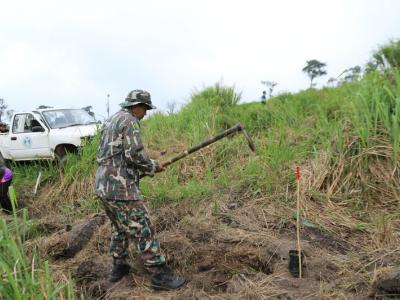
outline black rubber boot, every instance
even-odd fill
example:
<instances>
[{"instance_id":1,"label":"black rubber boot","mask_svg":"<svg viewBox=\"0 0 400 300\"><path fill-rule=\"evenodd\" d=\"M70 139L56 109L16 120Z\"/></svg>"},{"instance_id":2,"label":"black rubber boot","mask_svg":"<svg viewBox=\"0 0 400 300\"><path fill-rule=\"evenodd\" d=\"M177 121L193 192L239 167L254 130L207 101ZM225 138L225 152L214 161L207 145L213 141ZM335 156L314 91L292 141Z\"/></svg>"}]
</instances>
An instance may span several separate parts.
<instances>
[{"instance_id":1,"label":"black rubber boot","mask_svg":"<svg viewBox=\"0 0 400 300\"><path fill-rule=\"evenodd\" d=\"M151 287L155 289L156 290L172 290L177 289L184 285L185 281L185 278L175 275L173 271L168 267L164 265L165 266L158 267L158 270L152 275L150 280L151 282Z\"/></svg>"},{"instance_id":2,"label":"black rubber boot","mask_svg":"<svg viewBox=\"0 0 400 300\"><path fill-rule=\"evenodd\" d=\"M112 282L116 282L129 273L130 267L128 264L114 264L111 272L110 281Z\"/></svg>"}]
</instances>

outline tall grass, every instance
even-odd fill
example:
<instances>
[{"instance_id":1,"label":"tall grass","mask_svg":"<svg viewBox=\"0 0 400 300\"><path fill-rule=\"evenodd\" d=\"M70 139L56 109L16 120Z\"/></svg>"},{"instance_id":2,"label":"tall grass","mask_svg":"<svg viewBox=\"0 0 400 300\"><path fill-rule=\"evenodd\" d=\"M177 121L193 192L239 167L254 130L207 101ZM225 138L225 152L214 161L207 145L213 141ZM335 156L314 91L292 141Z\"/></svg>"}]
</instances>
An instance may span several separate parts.
<instances>
[{"instance_id":1,"label":"tall grass","mask_svg":"<svg viewBox=\"0 0 400 300\"><path fill-rule=\"evenodd\" d=\"M174 147L174 143L189 147L239 122L245 125L255 139L257 147L257 156L250 158L244 140L239 137L224 140L206 150L202 150L204 154L196 154L172 167L166 173L151 181L146 180L144 184L146 194L159 199L181 199L185 197L186 186L197 186L199 190L193 189L191 197L200 197L204 192L203 187L208 187L215 192L220 189L218 178L220 167L229 166L230 170L238 170L227 174L230 183L238 182L254 190L261 189L278 191L293 183L292 167L314 157L321 151L327 151L333 157L332 168L340 165L339 160L351 160L362 153L368 153L368 149L386 140L390 143L394 154L392 158L396 162L399 145L399 103L400 95L399 74L395 69L390 77L372 72L359 81L345 84L335 88L309 89L295 94L285 93L269 100L266 105L259 103L251 103L239 104L234 101L225 101L221 95L221 87L210 87L192 97L191 101L179 112L169 116L158 114L154 116L144 124L145 139L151 146L172 151L171 156L185 149L185 147ZM343 178L354 171L355 165L347 164L343 169ZM366 172L372 158L365 154L363 161ZM194 163L209 168L200 172L193 167ZM216 176L210 178L202 175L212 171ZM182 173L182 169L186 171L180 178L176 174Z\"/></svg>"},{"instance_id":2,"label":"tall grass","mask_svg":"<svg viewBox=\"0 0 400 300\"><path fill-rule=\"evenodd\" d=\"M239 104L240 96L233 87L224 87L220 83L193 94L191 99L179 112L168 115L156 113L142 123L142 132L148 148L160 152L166 152L166 159L240 122L247 128L255 140L257 147L257 156L251 156L244 140L240 135L225 139L169 167L165 173L157 175L155 180L144 179L142 186L145 195L159 202L200 197L208 190L221 190L219 177L227 167L238 172L228 172L226 181L237 182L237 186L245 185L255 188L278 189L292 183L290 168L316 156L319 151L328 151L334 158L360 154L365 150L373 147L383 139L389 141L393 150L393 161L397 160L400 144L400 77L398 71L394 70L389 75L371 72L359 81L344 84L336 88L310 89L294 94L286 93L270 99L265 105L258 102ZM61 172L50 164L44 172L44 180L54 180L59 183L53 189L53 196L66 194L75 199L86 199L92 195L94 173L96 168L95 156L99 135L83 149L80 156L71 156ZM23 181L32 182L37 176L37 171L33 168L17 168L18 179L16 185L21 186ZM95 208L96 204L91 200L90 204L84 206ZM351 152L348 148L350 140L352 144ZM368 165L367 157L364 165Z\"/></svg>"},{"instance_id":3,"label":"tall grass","mask_svg":"<svg viewBox=\"0 0 400 300\"><path fill-rule=\"evenodd\" d=\"M337 201L351 212L363 210L379 201L380 207L399 205L394 199L398 193L400 133L400 75L397 70L383 74L371 72L359 81L344 84L335 88L310 89L293 94L285 93L268 100L265 105L258 102L239 104L240 94L232 87L225 87L219 84L194 93L191 99L179 112L168 115L156 113L142 123L142 131L147 148L159 152L166 152L166 156L157 158L163 161L240 122L245 126L252 136L257 148L256 155L251 153L244 138L239 134L222 140L168 167L166 171L141 181L141 189L146 198L156 207L169 202L190 201L194 203L218 198L221 194L246 192L252 195L271 195L271 199L284 206L290 206L294 200L289 196L295 185L293 170L295 165L310 165L326 154L324 176L314 195L324 194L329 201ZM76 218L99 208L93 194L93 184L99 135L94 140L83 148L79 156L70 156L65 165L61 168L51 163L38 163L13 166L15 175L15 187L18 192L33 188L38 172L42 172L42 184L51 189L50 193L43 194L40 200L44 204L55 203L60 212ZM72 298L72 284L66 279L60 283L52 283L47 262L41 262L35 253L28 257L23 251L25 232L30 232L29 222L25 216L21 221L1 222L1 244L0 262L3 267L1 292L14 299L36 298L40 295L50 297L61 296L68 299ZM381 190L385 190L385 198L378 197ZM391 166L391 173L385 174ZM379 169L374 165L381 163Z\"/></svg>"},{"instance_id":4,"label":"tall grass","mask_svg":"<svg viewBox=\"0 0 400 300\"><path fill-rule=\"evenodd\" d=\"M400 145L400 133L399 129L400 125L400 74L398 70L394 69L384 75L382 75L377 72L372 72L366 76L364 80L360 82L359 89L355 94L355 98L353 104L353 121L358 134L362 140L364 146L372 146L370 137L380 135L385 135L389 137L394 149L394 155L397 157Z\"/></svg>"},{"instance_id":5,"label":"tall grass","mask_svg":"<svg viewBox=\"0 0 400 300\"><path fill-rule=\"evenodd\" d=\"M7 221L3 219L0 220L0 299L14 299L18 300L33 299L75 299L73 286L71 282L67 277L57 282L54 279L50 270L48 261L42 261L34 251L28 255L24 247L24 243L28 235L32 235L34 230L33 224L28 218L26 209L21 212L21 218L18 217L14 206L14 214L11 220Z\"/></svg>"}]
</instances>

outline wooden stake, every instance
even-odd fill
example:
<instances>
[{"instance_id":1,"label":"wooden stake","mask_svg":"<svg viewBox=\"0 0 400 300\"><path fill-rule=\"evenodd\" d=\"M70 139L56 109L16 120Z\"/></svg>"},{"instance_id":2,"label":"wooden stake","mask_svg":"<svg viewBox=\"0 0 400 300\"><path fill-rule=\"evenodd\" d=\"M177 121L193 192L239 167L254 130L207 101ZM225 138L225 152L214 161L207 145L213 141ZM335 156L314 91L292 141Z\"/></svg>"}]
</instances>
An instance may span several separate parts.
<instances>
[{"instance_id":1,"label":"wooden stake","mask_svg":"<svg viewBox=\"0 0 400 300\"><path fill-rule=\"evenodd\" d=\"M36 182L33 193L36 195L38 187L39 187L41 176L41 172L39 172Z\"/></svg>"},{"instance_id":2,"label":"wooden stake","mask_svg":"<svg viewBox=\"0 0 400 300\"><path fill-rule=\"evenodd\" d=\"M302 278L302 259L301 252L300 233L300 169L297 165L296 170L297 192L297 220L296 224L297 234L297 248L298 254L299 260L298 258L299 264L299 278Z\"/></svg>"}]
</instances>

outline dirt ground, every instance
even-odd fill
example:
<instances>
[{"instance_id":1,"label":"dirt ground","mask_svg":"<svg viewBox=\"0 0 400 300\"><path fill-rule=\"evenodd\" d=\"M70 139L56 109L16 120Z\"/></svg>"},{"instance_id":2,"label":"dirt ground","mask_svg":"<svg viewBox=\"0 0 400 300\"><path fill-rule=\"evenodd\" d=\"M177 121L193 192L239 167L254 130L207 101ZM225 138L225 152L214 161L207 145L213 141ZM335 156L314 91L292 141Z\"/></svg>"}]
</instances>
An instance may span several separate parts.
<instances>
[{"instance_id":1,"label":"dirt ground","mask_svg":"<svg viewBox=\"0 0 400 300\"><path fill-rule=\"evenodd\" d=\"M217 202L213 200L194 204L189 201L171 204L152 210L152 219L168 262L178 273L187 279L187 284L181 289L171 292L153 291L149 286L148 277L132 255L130 262L133 268L130 274L117 283L111 283L108 279L111 267L111 258L107 255L111 228L108 218L102 213L86 217L73 224L66 224L65 218L39 218L39 227L42 232L41 237L30 242L30 246L37 246L41 256L50 258L55 278L70 273L75 281L77 292L84 299L274 299L396 299L400 299L399 278L396 267L400 266L400 248L370 251L370 234L363 231L338 230L339 234L321 228L312 224L303 225L301 232L301 243L304 254L303 278L296 278L288 271L289 250L296 249L296 223L292 215L292 210L276 205L266 199L227 194ZM390 278L382 283L379 278Z\"/></svg>"}]
</instances>

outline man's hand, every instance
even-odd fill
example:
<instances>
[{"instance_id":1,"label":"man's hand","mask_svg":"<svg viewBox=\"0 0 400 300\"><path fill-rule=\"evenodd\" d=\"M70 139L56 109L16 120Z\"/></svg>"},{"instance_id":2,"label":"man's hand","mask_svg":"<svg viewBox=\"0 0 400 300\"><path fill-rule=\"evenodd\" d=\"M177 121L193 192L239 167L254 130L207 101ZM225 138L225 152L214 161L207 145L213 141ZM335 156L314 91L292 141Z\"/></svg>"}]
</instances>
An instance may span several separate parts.
<instances>
[{"instance_id":1,"label":"man's hand","mask_svg":"<svg viewBox=\"0 0 400 300\"><path fill-rule=\"evenodd\" d=\"M156 165L156 167L155 172L157 173L165 171L165 169L162 163L160 162L159 161Z\"/></svg>"}]
</instances>

